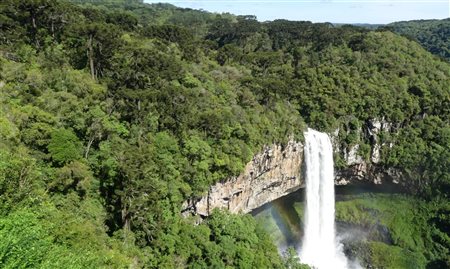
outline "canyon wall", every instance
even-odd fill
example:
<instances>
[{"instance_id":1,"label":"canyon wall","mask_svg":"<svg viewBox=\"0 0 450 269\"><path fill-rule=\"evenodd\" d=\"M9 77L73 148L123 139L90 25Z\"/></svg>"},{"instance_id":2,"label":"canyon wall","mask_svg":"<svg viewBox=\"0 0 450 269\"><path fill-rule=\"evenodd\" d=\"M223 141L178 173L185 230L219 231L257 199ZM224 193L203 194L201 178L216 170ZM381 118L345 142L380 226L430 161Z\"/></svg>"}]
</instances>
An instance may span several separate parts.
<instances>
[{"instance_id":1,"label":"canyon wall","mask_svg":"<svg viewBox=\"0 0 450 269\"><path fill-rule=\"evenodd\" d=\"M186 201L183 206L183 214L193 213L205 216L209 215L214 208L225 208L234 213L242 212L246 213L267 203L292 192L298 189L302 186L303 182L301 174L303 161L303 143L291 140L284 146L276 144L271 146L264 147L263 151L255 155L253 159L246 165L244 172L237 176L211 186L207 194L199 199Z\"/></svg>"},{"instance_id":2,"label":"canyon wall","mask_svg":"<svg viewBox=\"0 0 450 269\"><path fill-rule=\"evenodd\" d=\"M395 128L388 122L383 119L373 119L361 126L357 131L359 139L369 141L370 147L370 156L364 158L359 151L360 144L356 143L349 147L343 145L338 137L339 129L331 134L331 139L333 144L333 148L336 154L340 154L344 160L346 167L342 169L336 169L335 174L335 181L336 185L341 185L354 184L360 182L370 183L378 185L385 183L391 183L398 184L404 176L399 170L384 167L380 164L381 158L381 152L382 148L392 148L393 144L387 144L380 142L380 137L382 132L387 133L394 133Z\"/></svg>"},{"instance_id":3,"label":"canyon wall","mask_svg":"<svg viewBox=\"0 0 450 269\"><path fill-rule=\"evenodd\" d=\"M287 144L283 146L278 144L267 146L250 161L239 176L230 178L211 186L207 194L200 198L188 200L183 204L182 211L183 215L195 215L208 216L214 208L228 209L231 213L247 213L269 202L295 191L304 186L303 151L303 143L291 139ZM368 160L359 155L358 144L348 147L343 147L338 138L339 129L330 135L335 153L341 155L346 163L346 168L335 170L335 185L343 185L359 183L382 184L386 182L398 183L402 177L401 173L394 169L386 169L379 165L381 147L390 146L379 143L379 136L382 131L390 131L391 125L385 122L374 120L365 125L358 131L371 145L370 159Z\"/></svg>"}]
</instances>

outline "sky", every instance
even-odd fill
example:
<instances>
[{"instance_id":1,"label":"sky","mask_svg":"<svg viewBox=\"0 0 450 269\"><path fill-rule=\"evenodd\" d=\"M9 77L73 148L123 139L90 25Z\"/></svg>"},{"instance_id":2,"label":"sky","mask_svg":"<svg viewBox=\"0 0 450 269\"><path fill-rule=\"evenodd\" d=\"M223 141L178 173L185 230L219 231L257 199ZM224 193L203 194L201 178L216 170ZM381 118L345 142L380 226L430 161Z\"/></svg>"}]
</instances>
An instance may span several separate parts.
<instances>
[{"instance_id":1,"label":"sky","mask_svg":"<svg viewBox=\"0 0 450 269\"><path fill-rule=\"evenodd\" d=\"M227 12L238 15L256 15L258 20L262 21L278 19L299 20L305 20L315 22L350 23L361 23L384 24L396 21L424 19L441 19L450 17L450 0L143 0L147 3L156 3L160 2L169 3L181 7L206 10L206 11L222 13Z\"/></svg>"}]
</instances>

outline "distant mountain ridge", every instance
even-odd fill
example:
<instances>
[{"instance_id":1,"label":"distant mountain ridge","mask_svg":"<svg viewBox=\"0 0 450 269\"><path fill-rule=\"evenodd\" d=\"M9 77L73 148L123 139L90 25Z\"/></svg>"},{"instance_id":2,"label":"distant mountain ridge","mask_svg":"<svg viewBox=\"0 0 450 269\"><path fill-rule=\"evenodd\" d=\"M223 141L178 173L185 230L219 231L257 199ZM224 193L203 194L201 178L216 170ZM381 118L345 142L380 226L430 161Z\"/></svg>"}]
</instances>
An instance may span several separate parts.
<instances>
[{"instance_id":1,"label":"distant mountain ridge","mask_svg":"<svg viewBox=\"0 0 450 269\"><path fill-rule=\"evenodd\" d=\"M364 28L368 29L373 30L377 29L381 27L383 27L387 24L378 24L360 23L333 23L333 25L338 27L341 26L346 25L350 25Z\"/></svg>"},{"instance_id":2,"label":"distant mountain ridge","mask_svg":"<svg viewBox=\"0 0 450 269\"><path fill-rule=\"evenodd\" d=\"M419 20L395 22L387 25L386 28L396 33L400 34L418 42L426 49L432 53L445 59L450 62L450 18L439 20Z\"/></svg>"},{"instance_id":3,"label":"distant mountain ridge","mask_svg":"<svg viewBox=\"0 0 450 269\"><path fill-rule=\"evenodd\" d=\"M234 20L238 17L247 17L245 16L236 16L229 13L215 13L187 8L183 8L167 3L146 3L142 0L71 0L69 1L77 4L106 6L110 8L124 9L124 5L128 11L133 13L139 17L141 22L152 24L154 23L161 24L168 23L181 26L191 25L197 34L206 34L207 25L211 25L216 18L223 17ZM333 27L341 27L350 25L370 30L389 30L393 32L407 37L412 40L416 41L433 54L450 61L450 18L445 19L417 20L395 22L388 24L348 23L326 23ZM287 21L282 19L277 21ZM268 21L263 23L272 23Z\"/></svg>"}]
</instances>

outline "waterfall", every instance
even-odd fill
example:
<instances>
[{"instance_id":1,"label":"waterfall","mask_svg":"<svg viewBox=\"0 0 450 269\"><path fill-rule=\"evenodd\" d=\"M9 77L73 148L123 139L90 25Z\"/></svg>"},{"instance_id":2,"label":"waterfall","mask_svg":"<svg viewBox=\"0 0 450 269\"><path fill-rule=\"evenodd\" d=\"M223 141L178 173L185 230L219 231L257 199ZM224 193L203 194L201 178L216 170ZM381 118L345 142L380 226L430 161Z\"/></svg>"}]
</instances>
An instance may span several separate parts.
<instances>
[{"instance_id":1,"label":"waterfall","mask_svg":"<svg viewBox=\"0 0 450 269\"><path fill-rule=\"evenodd\" d=\"M306 175L306 203L304 223L304 236L302 246L300 250L300 258L302 262L319 269L344 269L348 268L346 257L336 241L335 228L335 205L334 182L333 150L329 136L327 134L316 131L312 129L308 129L305 133L305 149Z\"/></svg>"}]
</instances>

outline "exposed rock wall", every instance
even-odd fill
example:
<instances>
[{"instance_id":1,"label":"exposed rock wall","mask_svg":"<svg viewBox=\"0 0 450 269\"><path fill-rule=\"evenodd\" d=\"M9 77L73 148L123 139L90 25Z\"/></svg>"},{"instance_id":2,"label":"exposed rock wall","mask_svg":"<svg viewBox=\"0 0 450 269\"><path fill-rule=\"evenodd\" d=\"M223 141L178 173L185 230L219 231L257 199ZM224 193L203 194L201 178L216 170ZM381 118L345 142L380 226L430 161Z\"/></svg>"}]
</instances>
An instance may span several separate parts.
<instances>
[{"instance_id":1,"label":"exposed rock wall","mask_svg":"<svg viewBox=\"0 0 450 269\"><path fill-rule=\"evenodd\" d=\"M269 147L265 147L262 152L254 156L253 160L246 165L244 172L240 175L218 183L210 187L207 195L197 200L191 200L184 203L183 208L183 213L188 214L192 213L204 216L209 215L214 208L225 208L234 213L242 212L246 213L271 201L288 194L300 188L303 183L301 166L303 162L303 144L294 140L290 140L283 148L281 145L274 145Z\"/></svg>"},{"instance_id":2,"label":"exposed rock wall","mask_svg":"<svg viewBox=\"0 0 450 269\"><path fill-rule=\"evenodd\" d=\"M230 178L211 186L207 194L199 199L185 201L182 210L184 215L194 214L208 216L214 208L228 209L231 213L247 213L269 202L302 188L304 184L303 170L303 144L292 139L284 147L278 145L267 146L247 164L243 173L239 176ZM367 162L359 153L359 145L357 144L349 148L342 147L338 139L339 129L331 134L334 151L344 157L347 167L336 171L335 185L345 185L357 182L361 183L382 184L386 182L393 183L398 183L403 176L400 172L394 169L386 169L379 165L381 147L392 146L380 143L379 135L383 132L392 132L392 125L382 120L373 120L361 127L358 132L366 141L370 141L370 158Z\"/></svg>"},{"instance_id":3,"label":"exposed rock wall","mask_svg":"<svg viewBox=\"0 0 450 269\"><path fill-rule=\"evenodd\" d=\"M356 144L348 148L343 148L338 139L339 130L336 130L332 135L333 147L337 153L341 153L346 163L347 167L336 171L336 185L345 185L362 181L375 184L382 184L386 182L398 184L403 176L401 172L394 169L387 169L379 165L381 158L381 149L385 147L392 148L392 144L386 145L380 141L380 136L382 132L391 133L393 132L393 128L392 124L384 120L373 119L358 129L359 136L370 142L370 158L367 162L359 153L359 144Z\"/></svg>"},{"instance_id":4,"label":"exposed rock wall","mask_svg":"<svg viewBox=\"0 0 450 269\"><path fill-rule=\"evenodd\" d=\"M357 183L369 183L373 184L378 185L386 183L391 183L398 184L404 175L399 171L391 168L387 169L377 164L370 163L364 162L352 165L347 168L336 171L335 180L335 185L345 185Z\"/></svg>"}]
</instances>

